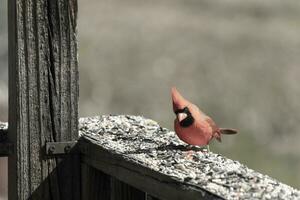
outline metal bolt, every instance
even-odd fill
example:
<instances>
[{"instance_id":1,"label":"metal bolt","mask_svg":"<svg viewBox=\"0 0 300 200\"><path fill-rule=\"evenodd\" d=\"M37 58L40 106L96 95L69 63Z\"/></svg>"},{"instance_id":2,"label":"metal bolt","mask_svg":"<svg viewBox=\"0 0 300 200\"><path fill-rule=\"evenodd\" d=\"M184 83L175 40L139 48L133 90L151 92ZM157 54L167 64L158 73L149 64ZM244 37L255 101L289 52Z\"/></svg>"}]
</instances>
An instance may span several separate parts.
<instances>
[{"instance_id":1,"label":"metal bolt","mask_svg":"<svg viewBox=\"0 0 300 200\"><path fill-rule=\"evenodd\" d=\"M65 153L69 153L71 149L71 147L72 146L68 145L64 148Z\"/></svg>"},{"instance_id":2,"label":"metal bolt","mask_svg":"<svg viewBox=\"0 0 300 200\"><path fill-rule=\"evenodd\" d=\"M54 153L55 149L55 146L50 146L48 150L48 151L50 154Z\"/></svg>"}]
</instances>

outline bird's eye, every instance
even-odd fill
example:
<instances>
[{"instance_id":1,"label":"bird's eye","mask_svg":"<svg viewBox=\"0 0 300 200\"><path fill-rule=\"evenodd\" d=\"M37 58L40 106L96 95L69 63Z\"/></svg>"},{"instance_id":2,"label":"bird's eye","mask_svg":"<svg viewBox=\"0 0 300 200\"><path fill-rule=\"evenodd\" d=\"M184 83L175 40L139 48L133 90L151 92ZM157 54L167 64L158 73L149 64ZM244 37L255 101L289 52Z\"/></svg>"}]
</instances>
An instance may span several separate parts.
<instances>
[{"instance_id":1,"label":"bird's eye","mask_svg":"<svg viewBox=\"0 0 300 200\"><path fill-rule=\"evenodd\" d=\"M175 111L175 114L184 113L188 114L189 113L191 112L189 111L188 107L184 107L183 109L179 109Z\"/></svg>"},{"instance_id":2,"label":"bird's eye","mask_svg":"<svg viewBox=\"0 0 300 200\"><path fill-rule=\"evenodd\" d=\"M189 111L188 107L184 107L183 111L186 113L190 112Z\"/></svg>"}]
</instances>

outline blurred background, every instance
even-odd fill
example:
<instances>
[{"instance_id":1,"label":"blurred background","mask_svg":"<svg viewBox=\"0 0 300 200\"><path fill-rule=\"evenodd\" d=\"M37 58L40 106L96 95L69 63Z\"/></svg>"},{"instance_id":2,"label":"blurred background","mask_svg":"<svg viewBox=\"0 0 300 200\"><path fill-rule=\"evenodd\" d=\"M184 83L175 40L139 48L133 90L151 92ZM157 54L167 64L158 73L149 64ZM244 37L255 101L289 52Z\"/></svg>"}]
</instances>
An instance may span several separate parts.
<instances>
[{"instance_id":1,"label":"blurred background","mask_svg":"<svg viewBox=\"0 0 300 200\"><path fill-rule=\"evenodd\" d=\"M211 146L211 150L241 162L258 171L271 176L296 188L300 189L300 144L300 135L298 127L300 120L300 86L300 1L290 0L283 1L279 0L214 0L94 0L86 1L80 0L78 25L79 39L80 95L80 117L107 114L126 114L141 115L158 121L162 126L172 129L174 116L171 109L170 90L171 86L176 86L181 93L213 118L220 126L236 128L240 131L239 135L224 138L221 144L214 142ZM0 120L7 121L7 51L6 8L4 0L0 0ZM2 194L6 191L5 187L6 165L2 157L0 167L0 190Z\"/></svg>"}]
</instances>

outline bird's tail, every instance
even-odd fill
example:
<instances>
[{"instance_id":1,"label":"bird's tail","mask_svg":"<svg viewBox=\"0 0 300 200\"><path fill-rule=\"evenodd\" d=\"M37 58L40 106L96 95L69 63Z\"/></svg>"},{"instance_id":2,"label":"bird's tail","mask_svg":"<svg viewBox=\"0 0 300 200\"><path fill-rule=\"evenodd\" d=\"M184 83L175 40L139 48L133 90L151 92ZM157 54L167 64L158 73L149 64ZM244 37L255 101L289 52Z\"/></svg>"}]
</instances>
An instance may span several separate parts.
<instances>
[{"instance_id":1,"label":"bird's tail","mask_svg":"<svg viewBox=\"0 0 300 200\"><path fill-rule=\"evenodd\" d=\"M236 134L239 132L235 129L225 128L219 128L219 130L214 133L213 137L216 139L217 139L218 142L222 142L221 138L221 134L225 134L229 135Z\"/></svg>"},{"instance_id":2,"label":"bird's tail","mask_svg":"<svg viewBox=\"0 0 300 200\"><path fill-rule=\"evenodd\" d=\"M239 132L235 129L225 128L220 128L220 133L223 134L229 135L236 134Z\"/></svg>"},{"instance_id":3,"label":"bird's tail","mask_svg":"<svg viewBox=\"0 0 300 200\"><path fill-rule=\"evenodd\" d=\"M221 132L217 132L214 134L214 138L219 142L222 142L221 137Z\"/></svg>"}]
</instances>

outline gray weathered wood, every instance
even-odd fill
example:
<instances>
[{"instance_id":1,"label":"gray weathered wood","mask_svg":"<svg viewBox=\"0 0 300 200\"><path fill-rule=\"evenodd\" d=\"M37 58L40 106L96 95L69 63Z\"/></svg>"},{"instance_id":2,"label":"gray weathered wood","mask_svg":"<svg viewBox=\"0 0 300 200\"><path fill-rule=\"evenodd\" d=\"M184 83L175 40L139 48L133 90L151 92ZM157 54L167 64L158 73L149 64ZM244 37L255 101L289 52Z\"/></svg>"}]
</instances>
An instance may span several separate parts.
<instances>
[{"instance_id":1,"label":"gray weathered wood","mask_svg":"<svg viewBox=\"0 0 300 200\"><path fill-rule=\"evenodd\" d=\"M110 176L84 163L83 162L81 166L82 174L82 199L85 200L110 200L111 195L110 190L111 185L110 184Z\"/></svg>"},{"instance_id":2,"label":"gray weathered wood","mask_svg":"<svg viewBox=\"0 0 300 200\"><path fill-rule=\"evenodd\" d=\"M133 187L113 177L112 176L110 180L111 190L111 200L145 200L146 198L146 193Z\"/></svg>"},{"instance_id":3,"label":"gray weathered wood","mask_svg":"<svg viewBox=\"0 0 300 200\"><path fill-rule=\"evenodd\" d=\"M9 155L10 149L12 149L12 145L7 141L8 123L2 122L0 122L0 157L4 157Z\"/></svg>"},{"instance_id":4,"label":"gray weathered wood","mask_svg":"<svg viewBox=\"0 0 300 200\"><path fill-rule=\"evenodd\" d=\"M184 199L188 200L201 199L222 199L221 197L210 192L200 187L178 181L176 175L168 175L160 173L158 170L153 170L151 166L147 166L149 149L141 149L144 144L146 148L148 144L152 145L151 140L140 141L141 138L151 135L153 140L160 139L152 135L151 132L161 129L151 120L144 120L143 118L131 116L104 116L99 118L81 119L80 128L82 135L80 142L83 155L82 162L105 173L117 178L123 182L132 186L140 190L148 193L155 198L164 199L177 200ZM141 160L136 160L130 155L141 155ZM164 149L160 149L163 151L168 149L167 143ZM154 128L150 125L154 123ZM121 142L126 140L126 144ZM151 157L154 159L161 160L157 158ZM157 147L157 151L161 147ZM141 121L134 121L138 119Z\"/></svg>"},{"instance_id":5,"label":"gray weathered wood","mask_svg":"<svg viewBox=\"0 0 300 200\"><path fill-rule=\"evenodd\" d=\"M7 137L8 129L8 123L6 122L0 122L0 142L4 142L6 141L8 136Z\"/></svg>"},{"instance_id":6,"label":"gray weathered wood","mask_svg":"<svg viewBox=\"0 0 300 200\"><path fill-rule=\"evenodd\" d=\"M80 118L79 130L81 137L79 142L82 146L82 162L116 178L138 189L143 191L156 198L173 200L180 199L191 200L202 199L300 199L300 191L282 183L266 175L261 174L250 169L237 161L231 160L221 155L206 151L198 147L189 148L176 137L175 133L159 126L155 121L137 116L122 115L118 116L103 116L88 118Z\"/></svg>"},{"instance_id":7,"label":"gray weathered wood","mask_svg":"<svg viewBox=\"0 0 300 200\"><path fill-rule=\"evenodd\" d=\"M159 199L148 194L146 196L146 200L159 200Z\"/></svg>"},{"instance_id":8,"label":"gray weathered wood","mask_svg":"<svg viewBox=\"0 0 300 200\"><path fill-rule=\"evenodd\" d=\"M9 30L9 135L9 139L14 145L14 154L9 157L9 199L53 199L57 200L64 199L80 199L79 160L77 156L73 156L57 158L46 158L43 149L46 142L74 140L78 139L78 78L76 22L77 18L77 0L55 0L51 1L41 0L8 0Z\"/></svg>"},{"instance_id":9,"label":"gray weathered wood","mask_svg":"<svg viewBox=\"0 0 300 200\"><path fill-rule=\"evenodd\" d=\"M99 170L84 163L81 164L82 176L82 199L93 200L145 200L146 197L144 192L130 186L120 181L115 178L100 171Z\"/></svg>"},{"instance_id":10,"label":"gray weathered wood","mask_svg":"<svg viewBox=\"0 0 300 200\"><path fill-rule=\"evenodd\" d=\"M82 160L85 163L95 168L119 179L124 182L150 194L161 199L179 200L184 199L188 200L201 199L221 199L221 198L207 191L203 190L194 187L181 184L172 178L162 174L157 173L149 168L133 163L120 155L114 154L101 148L102 147L94 143L90 143L90 141L85 141L89 149L89 153L84 156ZM91 180L90 184L95 184ZM84 143L84 141L80 142Z\"/></svg>"},{"instance_id":11,"label":"gray weathered wood","mask_svg":"<svg viewBox=\"0 0 300 200\"><path fill-rule=\"evenodd\" d=\"M10 143L6 141L7 142L1 142L0 140L0 157L7 157L12 154L13 149L13 145Z\"/></svg>"}]
</instances>

